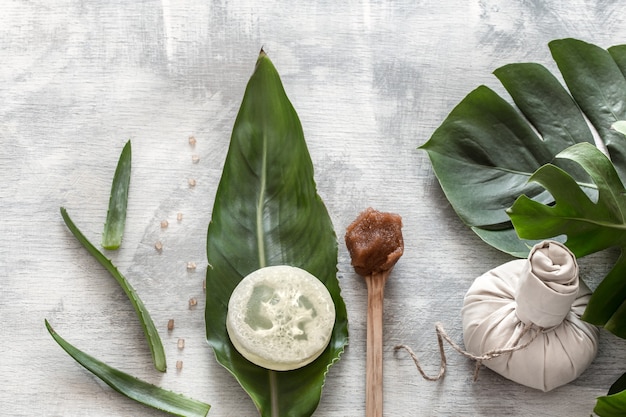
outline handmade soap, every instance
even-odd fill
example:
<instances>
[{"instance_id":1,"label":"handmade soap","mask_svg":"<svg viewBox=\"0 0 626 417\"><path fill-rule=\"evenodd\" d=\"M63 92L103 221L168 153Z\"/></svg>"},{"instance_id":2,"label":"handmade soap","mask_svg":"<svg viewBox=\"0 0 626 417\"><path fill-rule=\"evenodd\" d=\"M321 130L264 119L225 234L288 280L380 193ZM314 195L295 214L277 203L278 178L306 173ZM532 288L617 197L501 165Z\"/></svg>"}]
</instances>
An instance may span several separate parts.
<instances>
[{"instance_id":1,"label":"handmade soap","mask_svg":"<svg viewBox=\"0 0 626 417\"><path fill-rule=\"evenodd\" d=\"M240 282L233 292L229 301L227 316L227 330L234 347L248 360L265 368L280 371L296 369L304 366L315 360L324 350L330 341L335 319L335 308L330 293L321 281L305 270L290 266L282 265L262 268L251 273Z\"/></svg>"},{"instance_id":2,"label":"handmade soap","mask_svg":"<svg viewBox=\"0 0 626 417\"><path fill-rule=\"evenodd\" d=\"M527 259L511 261L489 271L476 279L467 292L462 311L464 340L466 349L477 356L499 349L524 346L520 349L483 361L484 365L507 378L524 385L544 391L548 391L572 381L586 369L596 355L598 340L598 328L583 321L581 317L592 293L578 275L578 266L574 255L563 245L554 241L545 241L534 246Z\"/></svg>"},{"instance_id":3,"label":"handmade soap","mask_svg":"<svg viewBox=\"0 0 626 417\"><path fill-rule=\"evenodd\" d=\"M401 230L402 226L401 216L397 214L380 212L369 207L359 215L347 228L345 238L346 246L350 254L352 265L357 273L362 276L370 275L375 272L381 272L391 269L402 255L404 249L403 238Z\"/></svg>"}]
</instances>

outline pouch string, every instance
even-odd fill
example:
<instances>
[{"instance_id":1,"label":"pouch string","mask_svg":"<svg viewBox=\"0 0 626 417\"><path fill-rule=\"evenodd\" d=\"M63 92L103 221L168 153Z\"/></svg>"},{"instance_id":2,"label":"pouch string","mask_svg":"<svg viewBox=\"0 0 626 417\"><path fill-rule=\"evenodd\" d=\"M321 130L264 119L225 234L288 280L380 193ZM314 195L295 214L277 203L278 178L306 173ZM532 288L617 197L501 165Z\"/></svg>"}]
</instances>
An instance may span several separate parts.
<instances>
[{"instance_id":1,"label":"pouch string","mask_svg":"<svg viewBox=\"0 0 626 417\"><path fill-rule=\"evenodd\" d=\"M445 374L447 363L444 347L444 339L456 351L460 354L476 362L473 377L475 382L478 377L479 371L483 362L484 361L506 354L521 350L529 346L536 338L541 333L542 329L532 324L525 324L522 330L518 336L513 342L510 347L499 348L491 350L481 355L475 355L463 349L448 336L440 322L435 325L441 361L439 373L435 376L430 376L425 373L416 355L409 346L403 344L395 346L394 351L402 349L406 350L414 362L419 372L425 380L436 381L442 378ZM533 333L528 341L520 344L521 339L533 329Z\"/></svg>"}]
</instances>

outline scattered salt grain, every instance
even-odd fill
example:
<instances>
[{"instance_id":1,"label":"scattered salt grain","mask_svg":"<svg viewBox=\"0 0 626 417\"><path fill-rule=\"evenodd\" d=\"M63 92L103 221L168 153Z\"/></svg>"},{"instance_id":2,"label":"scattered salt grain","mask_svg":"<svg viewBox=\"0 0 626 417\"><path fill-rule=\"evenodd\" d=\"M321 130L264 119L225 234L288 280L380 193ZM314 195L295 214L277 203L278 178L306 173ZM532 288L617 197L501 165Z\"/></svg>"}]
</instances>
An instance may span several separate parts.
<instances>
[{"instance_id":1,"label":"scattered salt grain","mask_svg":"<svg viewBox=\"0 0 626 417\"><path fill-rule=\"evenodd\" d=\"M183 349L184 349L185 344L185 340L181 338L179 338L177 344L178 349L182 350Z\"/></svg>"},{"instance_id":2,"label":"scattered salt grain","mask_svg":"<svg viewBox=\"0 0 626 417\"><path fill-rule=\"evenodd\" d=\"M192 308L196 306L197 305L197 301L196 298L193 297L189 299L189 307Z\"/></svg>"},{"instance_id":3,"label":"scattered salt grain","mask_svg":"<svg viewBox=\"0 0 626 417\"><path fill-rule=\"evenodd\" d=\"M189 187L195 187L196 185L196 180L192 178L190 178L189 177L188 182Z\"/></svg>"},{"instance_id":4,"label":"scattered salt grain","mask_svg":"<svg viewBox=\"0 0 626 417\"><path fill-rule=\"evenodd\" d=\"M187 269L188 271L192 271L196 269L197 266L195 262L188 262L187 265Z\"/></svg>"},{"instance_id":5,"label":"scattered salt grain","mask_svg":"<svg viewBox=\"0 0 626 417\"><path fill-rule=\"evenodd\" d=\"M160 252L162 251L163 247L163 245L161 241L157 241L154 246L157 251Z\"/></svg>"},{"instance_id":6,"label":"scattered salt grain","mask_svg":"<svg viewBox=\"0 0 626 417\"><path fill-rule=\"evenodd\" d=\"M177 215L177 220L178 222L182 221L183 218L183 214L179 212Z\"/></svg>"},{"instance_id":7,"label":"scattered salt grain","mask_svg":"<svg viewBox=\"0 0 626 417\"><path fill-rule=\"evenodd\" d=\"M190 146L194 147L195 146L197 141L195 137L196 136L190 135L188 139Z\"/></svg>"},{"instance_id":8,"label":"scattered salt grain","mask_svg":"<svg viewBox=\"0 0 626 417\"><path fill-rule=\"evenodd\" d=\"M178 360L176 363L176 368L178 371L182 370L183 366L183 362L182 360Z\"/></svg>"},{"instance_id":9,"label":"scattered salt grain","mask_svg":"<svg viewBox=\"0 0 626 417\"><path fill-rule=\"evenodd\" d=\"M167 228L169 224L167 220L162 220L160 224L161 228L165 229L166 228Z\"/></svg>"},{"instance_id":10,"label":"scattered salt grain","mask_svg":"<svg viewBox=\"0 0 626 417\"><path fill-rule=\"evenodd\" d=\"M198 163L200 158L199 157L198 155L192 155L192 162L193 164L197 164Z\"/></svg>"}]
</instances>

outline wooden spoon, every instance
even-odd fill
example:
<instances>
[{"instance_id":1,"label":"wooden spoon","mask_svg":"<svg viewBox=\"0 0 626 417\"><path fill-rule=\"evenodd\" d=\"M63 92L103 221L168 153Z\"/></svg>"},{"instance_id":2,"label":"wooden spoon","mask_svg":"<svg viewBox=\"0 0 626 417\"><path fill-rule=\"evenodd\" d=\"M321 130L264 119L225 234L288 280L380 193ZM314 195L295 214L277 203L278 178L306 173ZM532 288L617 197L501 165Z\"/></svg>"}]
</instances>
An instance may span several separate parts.
<instances>
[{"instance_id":1,"label":"wooden spoon","mask_svg":"<svg viewBox=\"0 0 626 417\"><path fill-rule=\"evenodd\" d=\"M401 232L401 219L399 215L390 213L384 213L368 208L348 227L345 238L355 271L365 279L368 291L367 332L366 383L366 417L383 417L383 315L384 287L394 265L403 253L403 240Z\"/></svg>"},{"instance_id":2,"label":"wooden spoon","mask_svg":"<svg viewBox=\"0 0 626 417\"><path fill-rule=\"evenodd\" d=\"M383 403L383 316L384 287L391 271L390 269L379 273L373 273L364 277L367 285L368 293L367 328L366 387L366 417L382 417Z\"/></svg>"}]
</instances>

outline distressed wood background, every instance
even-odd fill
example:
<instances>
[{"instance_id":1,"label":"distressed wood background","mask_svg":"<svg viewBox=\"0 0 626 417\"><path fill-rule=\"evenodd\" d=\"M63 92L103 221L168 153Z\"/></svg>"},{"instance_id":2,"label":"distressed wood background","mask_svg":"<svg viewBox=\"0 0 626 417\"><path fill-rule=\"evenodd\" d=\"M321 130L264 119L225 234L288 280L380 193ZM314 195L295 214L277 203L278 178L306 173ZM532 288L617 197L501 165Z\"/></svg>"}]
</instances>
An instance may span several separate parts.
<instances>
[{"instance_id":1,"label":"distressed wood background","mask_svg":"<svg viewBox=\"0 0 626 417\"><path fill-rule=\"evenodd\" d=\"M160 413L121 397L80 367L56 345L44 329L44 317L74 345L125 371L161 386L212 403L211 417L257 415L252 402L230 374L217 364L204 338L203 293L206 230L235 115L260 48L264 47L281 75L288 94L300 116L315 167L319 192L329 209L339 237L339 276L350 319L350 344L339 363L331 368L316 417L364 415L366 289L363 280L353 273L342 238L346 226L367 206L403 215L406 251L387 284L385 303L385 414L389 416L589 416L596 400L625 369L626 343L603 331L598 358L577 381L548 393L536 392L483 369L477 382L472 381L473 364L448 349L449 374L440 383L423 380L406 354L393 352L396 343L409 343L432 374L439 366L434 324L441 321L455 340L462 341L460 312L464 294L476 276L511 259L486 245L460 222L443 195L424 151L418 150L456 104L474 88L483 83L503 92L491 71L509 62L534 61L555 69L546 44L552 39L574 37L605 47L626 42L626 16L623 2L600 0L520 1L489 0L264 2L211 0L80 0L44 1L7 0L0 2L0 213L0 336L0 414L18 416L154 416ZM153 370L142 331L122 290L68 232L58 211L63 205L87 237L99 243L116 161L126 140L133 139L133 168L126 232L122 249L109 255L135 287L161 330L170 370L162 376ZM581 259L581 272L592 285L609 269L616 254L608 253ZM165 326L172 317L176 328L169 333ZM178 338L186 339L184 350L177 347ZM189 298L197 298L197 306L189 307Z\"/></svg>"}]
</instances>

